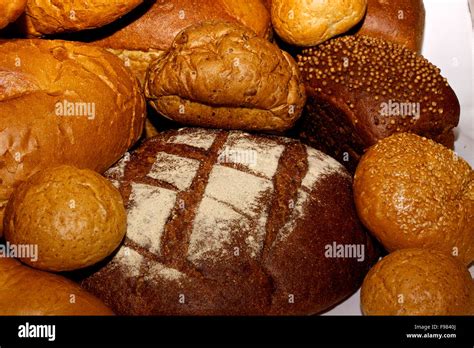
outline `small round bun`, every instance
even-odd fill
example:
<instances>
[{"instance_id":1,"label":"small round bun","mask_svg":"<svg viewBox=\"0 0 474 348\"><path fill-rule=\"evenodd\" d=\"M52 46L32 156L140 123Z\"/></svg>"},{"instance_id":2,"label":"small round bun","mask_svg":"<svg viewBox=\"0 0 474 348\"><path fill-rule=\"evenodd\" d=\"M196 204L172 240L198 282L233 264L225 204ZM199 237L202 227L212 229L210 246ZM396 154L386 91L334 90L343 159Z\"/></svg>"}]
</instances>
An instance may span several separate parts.
<instances>
[{"instance_id":1,"label":"small round bun","mask_svg":"<svg viewBox=\"0 0 474 348\"><path fill-rule=\"evenodd\" d=\"M400 133L384 139L368 150L362 158L356 171L354 182L354 192L357 211L364 224L388 251L407 248L422 248L439 250L459 258L461 262L467 265L474 261L474 173L468 163L447 148L428 139L409 133Z\"/></svg>"},{"instance_id":2,"label":"small round bun","mask_svg":"<svg viewBox=\"0 0 474 348\"><path fill-rule=\"evenodd\" d=\"M16 20L24 11L28 0L0 0L0 29L4 28L9 24Z\"/></svg>"},{"instance_id":3,"label":"small round bun","mask_svg":"<svg viewBox=\"0 0 474 348\"><path fill-rule=\"evenodd\" d=\"M320 1L294 0L273 0L271 6L271 16L273 25L275 30L282 39L288 43L299 46L314 46L342 33L346 32L362 20L367 8L367 0L342 0Z\"/></svg>"},{"instance_id":4,"label":"small round bun","mask_svg":"<svg viewBox=\"0 0 474 348\"><path fill-rule=\"evenodd\" d=\"M82 170L69 166L60 166L39 172L18 187L7 205L5 217L5 239L12 244L38 245L38 257L20 258L23 262L35 268L50 271L69 271L83 268L94 264L104 259L118 247L126 232L126 213L120 193L107 180L91 170Z\"/></svg>"},{"instance_id":5,"label":"small round bun","mask_svg":"<svg viewBox=\"0 0 474 348\"><path fill-rule=\"evenodd\" d=\"M420 249L403 249L390 254L380 261L370 270L363 283L361 291L361 302L362 310L365 315L474 315L474 283L467 268L456 259L439 251Z\"/></svg>"}]
</instances>

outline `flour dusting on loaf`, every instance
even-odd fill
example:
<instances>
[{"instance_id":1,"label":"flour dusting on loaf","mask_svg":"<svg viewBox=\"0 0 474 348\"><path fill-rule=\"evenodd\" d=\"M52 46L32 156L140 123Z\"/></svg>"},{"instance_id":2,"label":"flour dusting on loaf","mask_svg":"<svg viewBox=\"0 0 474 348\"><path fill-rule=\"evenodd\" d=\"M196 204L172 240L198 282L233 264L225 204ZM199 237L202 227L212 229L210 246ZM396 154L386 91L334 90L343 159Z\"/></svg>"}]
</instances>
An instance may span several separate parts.
<instances>
[{"instance_id":1,"label":"flour dusting on loaf","mask_svg":"<svg viewBox=\"0 0 474 348\"><path fill-rule=\"evenodd\" d=\"M324 243L355 240L359 244L367 242L367 238L357 220L351 196L351 177L339 163L320 152L304 145L297 140L268 136L258 136L236 131L221 131L190 128L165 132L145 142L139 150L132 154L123 174L117 175L118 169L109 170L110 180L120 180L119 188L128 207L128 231L124 245L118 254L125 271L117 273L110 264L83 282L86 287L96 293L114 291L102 285L106 273L123 282L120 289L130 296L124 300L133 302L140 292L144 281L148 290L144 296L151 296L150 289L158 291L149 300L151 308L138 310L140 314L203 314L199 309L216 307L214 314L263 310L259 307L244 304L250 299L235 299L235 285L224 290L215 284L239 284L241 294L247 286L249 296L257 296L267 286L276 287L262 299L265 313L306 313L298 309L287 307L287 292L308 303L312 300L299 291L313 293L307 286L320 288L320 283L329 280L316 278L331 271L333 267L320 257L324 254ZM324 305L315 303L311 313L334 303L337 293L322 294ZM361 275L366 264L355 264L348 278ZM333 205L347 206L347 212L342 216L334 216ZM192 304L176 306L175 301L180 293ZM319 262L323 268L316 273L307 269L312 262ZM288 274L302 279L298 286L287 283ZM275 267L275 260L282 252L286 254L284 263ZM274 267L289 268L282 273L276 272ZM137 269L141 269L140 282L136 283ZM319 219L323 215L326 221L322 227ZM349 223L340 225L341 219L349 219ZM124 253L124 247L133 251Z\"/></svg>"}]
</instances>

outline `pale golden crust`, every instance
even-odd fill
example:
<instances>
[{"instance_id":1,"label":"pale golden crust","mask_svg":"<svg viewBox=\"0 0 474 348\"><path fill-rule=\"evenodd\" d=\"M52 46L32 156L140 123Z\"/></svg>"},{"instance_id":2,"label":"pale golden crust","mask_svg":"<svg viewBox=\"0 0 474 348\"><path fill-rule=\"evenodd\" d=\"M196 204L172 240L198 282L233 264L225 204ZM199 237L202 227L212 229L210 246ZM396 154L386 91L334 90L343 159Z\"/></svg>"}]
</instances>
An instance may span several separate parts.
<instances>
[{"instance_id":1,"label":"pale golden crust","mask_svg":"<svg viewBox=\"0 0 474 348\"><path fill-rule=\"evenodd\" d=\"M361 21L366 11L367 5L367 0L342 0L320 1L296 0L272 0L271 16L274 29L281 38L288 43L299 46L314 46L331 38L347 31Z\"/></svg>"},{"instance_id":2,"label":"pale golden crust","mask_svg":"<svg viewBox=\"0 0 474 348\"><path fill-rule=\"evenodd\" d=\"M36 173L20 186L10 198L6 211L4 225L5 239L14 245L38 245L37 259L21 258L23 262L37 269L49 271L70 271L87 267L93 265L109 256L118 246L126 233L126 215L121 196L110 182L91 170L82 170L69 166L59 166Z\"/></svg>"},{"instance_id":3,"label":"pale golden crust","mask_svg":"<svg viewBox=\"0 0 474 348\"><path fill-rule=\"evenodd\" d=\"M305 91L295 62L290 56L268 41L258 37L251 31L243 27L221 22L207 22L187 29L177 36L169 53L150 67L146 88L146 94L157 111L167 117L183 124L216 128L273 131L282 131L290 128L299 117L305 102Z\"/></svg>"},{"instance_id":4,"label":"pale golden crust","mask_svg":"<svg viewBox=\"0 0 474 348\"><path fill-rule=\"evenodd\" d=\"M360 162L355 175L354 186L355 203L360 217L366 226L385 247L389 251L405 248L424 248L443 251L458 257L463 264L470 264L474 259L474 173L468 163L456 156L454 152L430 140L408 133L401 133L382 140L376 145L368 150Z\"/></svg>"},{"instance_id":5,"label":"pale golden crust","mask_svg":"<svg viewBox=\"0 0 474 348\"><path fill-rule=\"evenodd\" d=\"M29 0L26 9L26 15L24 19L24 29L27 34L35 36L40 36L46 34L54 34L66 32L71 32L100 27L112 22L126 14L142 3L143 0L65 0L58 1L44 0Z\"/></svg>"},{"instance_id":6,"label":"pale golden crust","mask_svg":"<svg viewBox=\"0 0 474 348\"><path fill-rule=\"evenodd\" d=\"M23 265L19 262L13 259L0 258L0 315L31 315L36 316L43 315L68 316L72 315L81 316L98 316L113 315L113 312L98 299L81 288L76 284L66 278L56 275L32 269Z\"/></svg>"},{"instance_id":7,"label":"pale golden crust","mask_svg":"<svg viewBox=\"0 0 474 348\"><path fill-rule=\"evenodd\" d=\"M47 167L63 164L67 164L103 172L119 159L127 149L135 143L141 135L145 119L146 107L139 83L118 58L104 50L93 46L56 40L12 40L0 44L0 101L1 107L0 116L0 163L0 202L4 203L9 197L16 185L37 171ZM80 113L74 116L68 116L63 106L63 113L57 113L56 106L66 103L75 107L82 106L79 111L90 111L94 108L95 113Z\"/></svg>"},{"instance_id":8,"label":"pale golden crust","mask_svg":"<svg viewBox=\"0 0 474 348\"><path fill-rule=\"evenodd\" d=\"M418 249L403 249L395 252L387 256L376 264L369 272L364 281L361 291L361 302L362 310L365 315L474 315L474 284L469 272L464 266L451 256L437 251Z\"/></svg>"}]
</instances>

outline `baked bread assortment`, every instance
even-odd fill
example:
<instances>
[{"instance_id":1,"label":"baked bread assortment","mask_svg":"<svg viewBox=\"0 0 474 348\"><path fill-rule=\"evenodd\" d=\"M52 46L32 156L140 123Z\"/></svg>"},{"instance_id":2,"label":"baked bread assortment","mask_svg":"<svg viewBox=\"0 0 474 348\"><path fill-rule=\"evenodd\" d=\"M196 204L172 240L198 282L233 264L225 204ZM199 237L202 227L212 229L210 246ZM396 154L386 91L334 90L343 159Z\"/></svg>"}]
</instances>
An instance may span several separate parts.
<instances>
[{"instance_id":1,"label":"baked bread assortment","mask_svg":"<svg viewBox=\"0 0 474 348\"><path fill-rule=\"evenodd\" d=\"M141 136L145 117L145 102L138 82L118 58L103 49L88 45L56 40L11 40L0 43L0 214L3 218L3 210L14 188L32 174L44 168L62 164L67 164L103 172L119 159Z\"/></svg>"},{"instance_id":2,"label":"baked bread assortment","mask_svg":"<svg viewBox=\"0 0 474 348\"><path fill-rule=\"evenodd\" d=\"M7 205L4 224L6 241L13 245L36 245L39 253L33 258L19 258L25 263L34 268L50 271L71 271L93 265L109 256L120 244L126 232L126 214L120 194L111 183L92 170L82 170L69 166L59 166L38 172L19 186Z\"/></svg>"},{"instance_id":3,"label":"baked bread assortment","mask_svg":"<svg viewBox=\"0 0 474 348\"><path fill-rule=\"evenodd\" d=\"M152 106L162 115L182 124L215 128L269 131L284 131L292 127L301 114L305 101L305 90L296 63L290 55L268 41L258 37L251 30L233 24L221 22L205 22L182 31L176 38L168 54L150 65L145 88L146 96Z\"/></svg>"},{"instance_id":4,"label":"baked bread assortment","mask_svg":"<svg viewBox=\"0 0 474 348\"><path fill-rule=\"evenodd\" d=\"M19 315L24 316L109 316L114 314L111 310L95 297L85 291L75 283L61 276L32 269L22 265L18 261L11 259L0 258L0 315L5 316Z\"/></svg>"},{"instance_id":5,"label":"baked bread assortment","mask_svg":"<svg viewBox=\"0 0 474 348\"><path fill-rule=\"evenodd\" d=\"M474 315L474 283L468 270L457 260L447 254L432 250L422 249L403 249L390 254L377 263L370 271L364 281L361 292L361 302L362 310L365 315L416 315L421 316L446 315Z\"/></svg>"},{"instance_id":6,"label":"baked bread assortment","mask_svg":"<svg viewBox=\"0 0 474 348\"><path fill-rule=\"evenodd\" d=\"M28 0L0 0L0 29L4 28L8 25L13 22L24 12Z\"/></svg>"},{"instance_id":7,"label":"baked bread assortment","mask_svg":"<svg viewBox=\"0 0 474 348\"><path fill-rule=\"evenodd\" d=\"M425 19L425 12L423 0L392 0L388 1L382 0L367 0L367 12L365 17L356 31L358 35L362 35L385 39L385 40L399 44L417 52L421 52L423 40Z\"/></svg>"},{"instance_id":8,"label":"baked bread assortment","mask_svg":"<svg viewBox=\"0 0 474 348\"><path fill-rule=\"evenodd\" d=\"M313 46L321 43L331 38L346 32L362 20L366 12L367 4L367 0L342 0L320 1L296 0L271 0L271 17L274 28L278 35L285 41L290 44L298 46Z\"/></svg>"},{"instance_id":9,"label":"baked bread assortment","mask_svg":"<svg viewBox=\"0 0 474 348\"><path fill-rule=\"evenodd\" d=\"M474 178L472 168L452 151L461 108L458 99L439 69L420 56L424 27L424 9L422 0L333 0L329 1L263 0L144 0L0 1L0 42L0 306L0 315L113 315L112 310L118 315L313 315L326 311L362 287L361 308L364 315L474 315L474 284L467 269L474 259ZM147 137L143 135L147 106L154 124L147 124ZM389 254L370 271L383 247ZM65 277L41 271L62 272ZM371 234L381 243L373 245Z\"/></svg>"},{"instance_id":10,"label":"baked bread assortment","mask_svg":"<svg viewBox=\"0 0 474 348\"><path fill-rule=\"evenodd\" d=\"M47 34L55 34L65 32L69 32L95 28L103 26L112 22L126 14L142 3L143 0L65 0L58 1L41 0L28 0L26 11L23 21L23 29L27 35L40 36Z\"/></svg>"},{"instance_id":11,"label":"baked bread assortment","mask_svg":"<svg viewBox=\"0 0 474 348\"><path fill-rule=\"evenodd\" d=\"M382 140L365 153L356 171L354 182L354 195L357 209L362 222L383 245L389 251L407 248L423 248L443 251L456 257L467 266L474 261L474 172L468 163L447 148L430 140L413 134L401 133Z\"/></svg>"},{"instance_id":12,"label":"baked bread assortment","mask_svg":"<svg viewBox=\"0 0 474 348\"><path fill-rule=\"evenodd\" d=\"M128 66L132 69L143 83L148 65L155 59L163 55L170 47L177 34L187 27L206 21L217 20L244 25L253 31L260 37L269 37L271 33L271 25L270 16L260 0L247 0L243 1L227 0L168 0L164 1L156 1L144 4L128 16L89 38L94 44L108 49L123 59Z\"/></svg>"},{"instance_id":13,"label":"baked bread assortment","mask_svg":"<svg viewBox=\"0 0 474 348\"><path fill-rule=\"evenodd\" d=\"M460 107L458 99L445 78L441 76L439 69L414 52L401 46L379 39L362 36L345 36L330 41L313 48L305 49L298 57L298 64L305 80L308 102L296 132L304 142L333 156L353 172L363 152L381 139L398 132L412 132L432 139L453 149L454 141L453 129L458 125L460 114Z\"/></svg>"},{"instance_id":14,"label":"baked bread assortment","mask_svg":"<svg viewBox=\"0 0 474 348\"><path fill-rule=\"evenodd\" d=\"M231 132L200 129L183 129L165 132L147 141L136 151L110 170L107 175L119 188L127 205L128 229L125 243L111 261L83 281L82 285L107 303L119 315L303 315L319 313L355 291L376 256L369 238L361 228L355 213L351 192L351 178L342 165L331 158L294 140L285 138L257 136L235 131ZM336 256L339 247L353 252L342 257Z\"/></svg>"}]
</instances>

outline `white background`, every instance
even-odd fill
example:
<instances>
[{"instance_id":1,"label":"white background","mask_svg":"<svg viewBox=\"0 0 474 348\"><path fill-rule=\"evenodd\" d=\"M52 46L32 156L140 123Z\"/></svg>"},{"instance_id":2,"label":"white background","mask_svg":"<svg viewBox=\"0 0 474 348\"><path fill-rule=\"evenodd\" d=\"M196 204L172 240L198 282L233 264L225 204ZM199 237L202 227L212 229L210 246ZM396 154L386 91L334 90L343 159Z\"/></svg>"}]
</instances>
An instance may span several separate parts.
<instances>
[{"instance_id":1,"label":"white background","mask_svg":"<svg viewBox=\"0 0 474 348\"><path fill-rule=\"evenodd\" d=\"M461 105L461 121L456 133L456 152L474 167L474 114L473 89L474 71L473 67L474 49L473 25L468 6L468 0L424 0L426 12L426 21L423 54L426 58L441 69L442 76L446 77L459 98ZM356 294L323 315L361 315L360 306L360 295L358 291ZM470 0L472 8L474 12L474 0ZM474 277L474 265L470 270Z\"/></svg>"}]
</instances>

